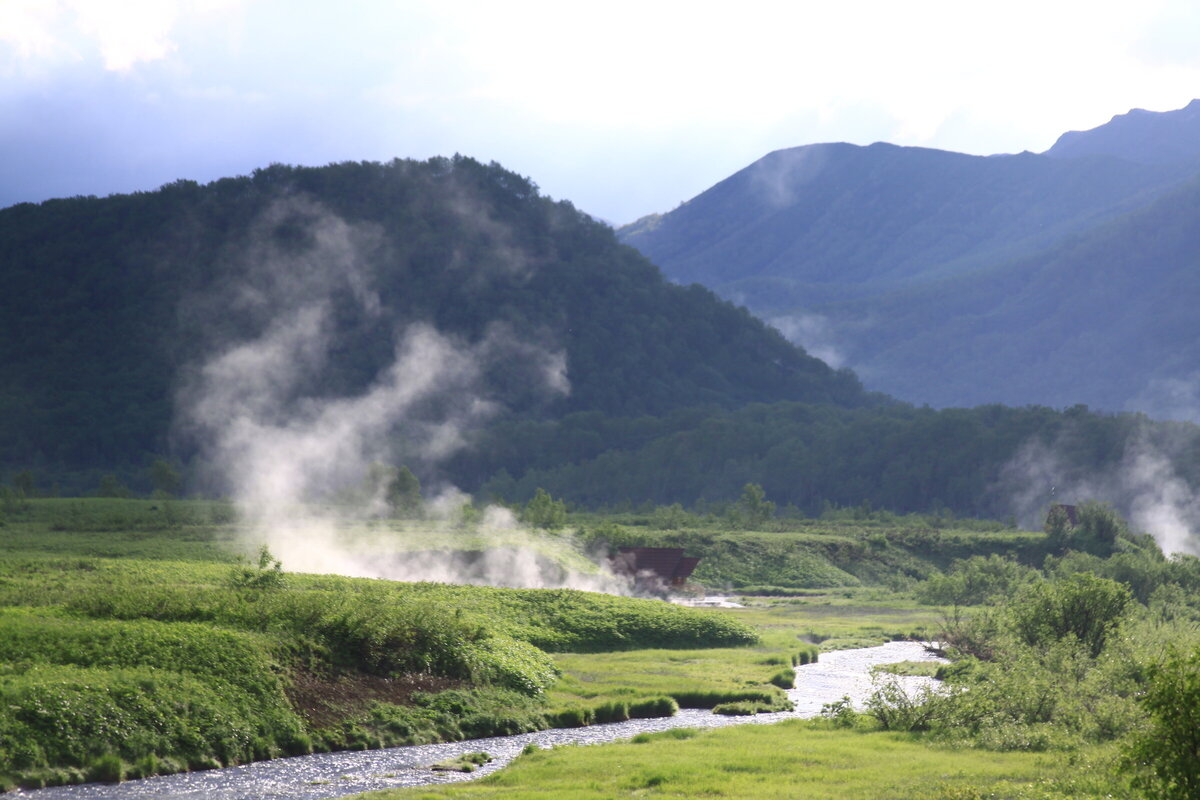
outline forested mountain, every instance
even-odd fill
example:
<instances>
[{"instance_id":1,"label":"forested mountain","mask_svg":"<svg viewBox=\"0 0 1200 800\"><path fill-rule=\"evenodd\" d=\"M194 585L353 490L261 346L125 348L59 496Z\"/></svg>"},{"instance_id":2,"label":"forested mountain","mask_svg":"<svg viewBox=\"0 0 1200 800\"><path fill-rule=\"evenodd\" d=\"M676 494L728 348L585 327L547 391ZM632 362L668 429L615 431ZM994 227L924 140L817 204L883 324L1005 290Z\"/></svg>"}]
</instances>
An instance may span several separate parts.
<instances>
[{"instance_id":1,"label":"forested mountain","mask_svg":"<svg viewBox=\"0 0 1200 800\"><path fill-rule=\"evenodd\" d=\"M1066 240L1039 253L966 275L842 306L837 312L844 320L870 316L875 323L860 335L857 347L873 380L901 397L916 397L936 405L1023 404L1032 400L1058 407L1081 403L1105 409L1137 409L1157 416L1196 419L1192 387L1200 370L1200 319L1194 307L1200 288L1200 180L1194 180L1143 209Z\"/></svg>"},{"instance_id":2,"label":"forested mountain","mask_svg":"<svg viewBox=\"0 0 1200 800\"><path fill-rule=\"evenodd\" d=\"M1200 100L1194 100L1183 109L1164 112L1153 112L1138 108L1115 116L1108 123L1086 131L1071 131L1063 134L1045 154L1053 157L1070 158L1101 155L1118 157L1131 161L1148 164L1200 163Z\"/></svg>"},{"instance_id":3,"label":"forested mountain","mask_svg":"<svg viewBox=\"0 0 1200 800\"><path fill-rule=\"evenodd\" d=\"M837 372L789 343L744 310L718 299L708 289L670 285L644 257L619 243L610 229L565 204L542 197L530 181L494 165L459 157L422 162L348 163L321 168L274 167L201 186L184 180L149 192L103 198L83 197L14 206L0 213L0 474L30 467L46 475L143 466L156 454L188 457L186 440L171 439L175 394L189 370L234 343L268 333L293 316L302 299L325 292L334 310L329 338L330 368L306 378L315 392L330 396L361 391L392 361L397 329L421 322L470 346L494 341L480 397L515 414L552 417L564 413L659 414L681 406L708 404L725 407L782 400L858 405L873 402L850 372ZM565 366L569 392L544 390L535 372L557 357Z\"/></svg>"},{"instance_id":4,"label":"forested mountain","mask_svg":"<svg viewBox=\"0 0 1200 800\"><path fill-rule=\"evenodd\" d=\"M799 306L840 300L888 287L901 287L960 272L1039 248L1064 234L1136 206L1179 177L1175 169L1146 167L1113 158L1058 160L1030 154L984 157L879 143L866 147L844 144L813 145L773 152L666 215L642 219L620 230L621 239L642 251L674 281L702 283L763 313Z\"/></svg>"},{"instance_id":5,"label":"forested mountain","mask_svg":"<svg viewBox=\"0 0 1200 800\"><path fill-rule=\"evenodd\" d=\"M1163 386L1189 380L1200 371L1200 355L1189 345L1200 333L1190 307L1195 269L1196 162L1187 160L1200 146L1200 102L1170 113L1132 112L1092 131L1064 136L1047 154L980 157L887 145L818 145L773 153L662 217L647 218L619 231L622 239L638 247L676 281L700 281L762 315L816 352L830 353L865 377L866 385L908 401L951 407L989 403L1073 405L1164 413Z\"/></svg>"}]
</instances>

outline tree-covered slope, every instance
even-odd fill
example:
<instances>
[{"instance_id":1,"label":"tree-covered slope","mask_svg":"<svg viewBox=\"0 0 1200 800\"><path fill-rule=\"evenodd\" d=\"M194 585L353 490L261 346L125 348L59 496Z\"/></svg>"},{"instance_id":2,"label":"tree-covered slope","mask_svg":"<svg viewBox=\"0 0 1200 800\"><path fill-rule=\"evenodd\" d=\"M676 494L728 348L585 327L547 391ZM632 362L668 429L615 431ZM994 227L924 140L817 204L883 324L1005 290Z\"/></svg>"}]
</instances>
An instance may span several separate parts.
<instances>
[{"instance_id":1,"label":"tree-covered slope","mask_svg":"<svg viewBox=\"0 0 1200 800\"><path fill-rule=\"evenodd\" d=\"M698 281L763 313L852 297L866 290L905 286L1035 250L1062 235L1138 205L1179 177L1175 169L1146 166L1114 158L1056 159L1030 154L984 157L879 143L866 147L843 144L814 145L773 152L665 215L646 218L620 230L621 239L642 251L670 277L685 283Z\"/></svg>"},{"instance_id":2,"label":"tree-covered slope","mask_svg":"<svg viewBox=\"0 0 1200 800\"><path fill-rule=\"evenodd\" d=\"M52 472L146 464L150 456L170 451L174 396L182 374L238 342L271 334L314 295L328 299L330 328L322 333L330 354L329 369L304 377L313 392L330 396L363 390L393 360L397 330L422 322L469 348L489 344L479 397L513 412L551 416L572 411L643 415L701 403L730 407L753 401L795 400L856 405L869 401L852 374L835 371L787 342L771 328L703 288L673 286L641 255L619 243L611 230L571 207L541 196L531 182L499 167L459 157L422 162L350 163L315 168L276 166L202 186L183 180L155 191L102 198L78 197L0 210L0 370L0 471L32 467ZM564 365L569 391L561 384L546 389L540 373Z\"/></svg>"},{"instance_id":3,"label":"tree-covered slope","mask_svg":"<svg viewBox=\"0 0 1200 800\"><path fill-rule=\"evenodd\" d=\"M1200 368L1200 320L1194 308L1200 289L1200 181L1194 181L1145 208L1082 233L1044 251L967 276L930 284L907 292L884 294L830 311L841 319L872 317L874 325L859 337L856 363L872 376L873 385L900 396L937 404L1024 403L1033 399L1051 405L1082 403L1106 409L1135 409L1158 415L1195 418L1188 389Z\"/></svg>"}]
</instances>

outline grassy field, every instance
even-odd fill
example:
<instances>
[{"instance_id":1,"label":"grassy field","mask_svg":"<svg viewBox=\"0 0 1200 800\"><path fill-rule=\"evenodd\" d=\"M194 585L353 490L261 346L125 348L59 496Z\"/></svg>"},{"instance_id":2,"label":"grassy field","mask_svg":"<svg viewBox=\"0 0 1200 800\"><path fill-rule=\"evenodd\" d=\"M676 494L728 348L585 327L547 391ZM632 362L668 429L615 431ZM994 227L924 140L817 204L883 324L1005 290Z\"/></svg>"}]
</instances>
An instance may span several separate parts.
<instances>
[{"instance_id":1,"label":"grassy field","mask_svg":"<svg viewBox=\"0 0 1200 800\"><path fill-rule=\"evenodd\" d=\"M0 787L105 780L233 764L294 753L459 739L670 713L676 704L697 707L731 704L780 709L791 664L825 650L936 636L944 609L914 602L911 587L959 557L998 551L1036 562L1046 537L984 524L955 529L911 519L781 521L767 531L661 529L633 518L583 518L577 536L542 537L539 555L569 565L600 543L680 546L705 559L698 574L712 588L733 588L746 608L698 611L661 602L559 590L527 590L396 582L276 571L269 560L255 564L228 504L196 501L43 499L5 509L0 529ZM1051 756L946 746L947 737L831 728L831 723L800 723L699 733L664 734L615 745L534 753L478 785L419 790L402 797L489 793L510 797L737 796L984 798L1100 797L1112 788L1111 749L1091 744ZM413 550L480 549L495 539L417 521L387 520L357 523L370 541Z\"/></svg>"},{"instance_id":2,"label":"grassy field","mask_svg":"<svg viewBox=\"0 0 1200 800\"><path fill-rule=\"evenodd\" d=\"M612 744L539 750L523 755L502 771L470 783L359 794L359 800L441 800L476 798L591 800L627 797L670 798L728 797L743 800L802 798L809 800L966 800L1098 798L1114 796L1112 780L1088 768L1089 759L1107 759L1107 751L1097 750L1071 757L935 748L914 735L834 729L822 721L791 721L768 726L743 726L701 732L679 729Z\"/></svg>"},{"instance_id":3,"label":"grassy field","mask_svg":"<svg viewBox=\"0 0 1200 800\"><path fill-rule=\"evenodd\" d=\"M237 529L224 504L110 500L34 500L7 511L0 539L0 785L38 785L136 776L236 763L321 749L362 748L533 730L559 723L562 709L546 696L560 673L549 652L600 652L644 647L725 648L758 642L752 629L728 615L645 600L561 590L547 591L405 583L279 572L270 565L239 562ZM669 704L643 703L639 713L671 713Z\"/></svg>"}]
</instances>

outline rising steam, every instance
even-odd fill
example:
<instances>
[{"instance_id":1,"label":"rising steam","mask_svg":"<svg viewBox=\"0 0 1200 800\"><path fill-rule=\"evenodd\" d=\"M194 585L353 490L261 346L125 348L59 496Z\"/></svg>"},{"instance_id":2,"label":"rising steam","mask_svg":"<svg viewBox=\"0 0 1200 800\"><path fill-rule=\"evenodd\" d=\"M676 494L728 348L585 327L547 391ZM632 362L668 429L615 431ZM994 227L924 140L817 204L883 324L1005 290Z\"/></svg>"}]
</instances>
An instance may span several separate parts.
<instances>
[{"instance_id":1,"label":"rising steam","mask_svg":"<svg viewBox=\"0 0 1200 800\"><path fill-rule=\"evenodd\" d=\"M542 376L542 393L566 393L565 356L530 342L517 340L508 328L495 324L478 342L466 343L418 323L397 330L391 362L362 390L351 395L330 395L325 377L335 363L336 321L348 305L364 316L384 314L373 286L371 255L380 252L379 235L370 228L352 226L309 201L293 200L277 203L268 214L267 228L279 220L303 219L305 247L279 247L267 236L252 244L244 282L223 292L238 307L251 309L261 321L252 332L224 344L191 371L178 397L182 427L199 444L210 482L236 501L249 549L265 543L289 570L392 579L480 583L520 587L565 586L618 592L623 583L579 553L567 537L548 536L522 529L507 508L489 508L477 519L465 520L460 513L469 498L451 487L440 487L417 523L381 519L388 510L383 485L372 486L370 475L381 464L406 464L427 471L464 446L467 433L500 410L486 395L484 374L501 357ZM470 537L470 551L442 547L449 535Z\"/></svg>"},{"instance_id":2,"label":"rising steam","mask_svg":"<svg viewBox=\"0 0 1200 800\"><path fill-rule=\"evenodd\" d=\"M1119 462L1108 470L1084 470L1070 464L1060 454L1066 442L1051 446L1037 440L1026 443L1004 469L1001 482L1002 492L1011 497L1015 514L1022 525L1029 528L1041 528L1047 507L1053 503L1073 504L1087 500L1097 500L1109 503L1129 518L1133 530L1151 534L1165 553L1200 554L1200 499L1170 458L1169 446L1154 440L1146 429L1132 432Z\"/></svg>"}]
</instances>

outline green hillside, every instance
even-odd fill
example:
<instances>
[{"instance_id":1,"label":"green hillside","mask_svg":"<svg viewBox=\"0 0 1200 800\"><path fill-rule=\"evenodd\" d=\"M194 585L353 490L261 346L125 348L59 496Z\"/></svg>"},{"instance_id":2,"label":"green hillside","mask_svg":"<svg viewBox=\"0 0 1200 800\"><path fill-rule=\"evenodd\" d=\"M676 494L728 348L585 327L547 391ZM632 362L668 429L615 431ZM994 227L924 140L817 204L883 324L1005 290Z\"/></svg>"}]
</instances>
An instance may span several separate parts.
<instances>
[{"instance_id":1,"label":"green hillside","mask_svg":"<svg viewBox=\"0 0 1200 800\"><path fill-rule=\"evenodd\" d=\"M189 457L188 437L173 435L174 396L188 370L236 342L262 336L313 297L325 297L332 311L328 342L331 366L296 389L324 397L361 392L392 360L399 331L421 322L471 348L487 341L489 359L479 394L512 413L552 417L563 413L658 414L683 406L791 400L857 405L870 401L854 376L809 357L745 311L718 299L705 288L672 286L644 257L618 243L611 230L564 203L541 196L531 181L495 166L457 157L423 162L348 163L319 168L272 167L203 186L181 180L155 191L102 198L80 197L0 210L0 369L0 472L29 468L67 481L64 490L84 488L82 471L142 469L155 454ZM565 364L569 392L545 390L541 374L556 357Z\"/></svg>"}]
</instances>

